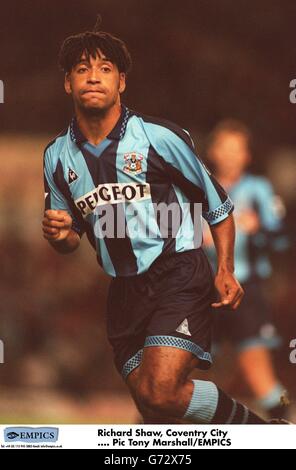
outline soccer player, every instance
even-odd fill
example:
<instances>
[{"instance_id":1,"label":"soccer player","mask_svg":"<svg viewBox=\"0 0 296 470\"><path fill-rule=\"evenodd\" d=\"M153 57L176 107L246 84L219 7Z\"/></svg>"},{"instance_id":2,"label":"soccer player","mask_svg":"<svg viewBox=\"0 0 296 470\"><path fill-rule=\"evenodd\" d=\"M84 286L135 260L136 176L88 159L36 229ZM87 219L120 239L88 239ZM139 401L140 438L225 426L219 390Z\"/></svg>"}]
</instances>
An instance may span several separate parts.
<instances>
[{"instance_id":1,"label":"soccer player","mask_svg":"<svg viewBox=\"0 0 296 470\"><path fill-rule=\"evenodd\" d=\"M211 363L210 347L211 307L221 308L224 304L235 310L241 301L243 290L233 274L234 223L231 213L233 205L226 193L209 173L195 154L192 142L187 132L170 122L142 115L122 105L120 98L126 87L126 79L131 63L130 55L124 43L110 34L100 31L81 33L67 38L61 48L59 60L65 75L65 91L73 98L75 115L68 128L46 147L44 158L45 190L45 213L43 221L44 236L58 253L69 253L77 249L84 231L95 250L99 264L112 278L107 305L107 331L114 353L116 367L124 379L146 423L186 421L196 423L265 423L262 419L228 396L211 381L190 380L189 375L194 368L207 369ZM203 215L210 224L218 256L218 269L214 280L209 263L201 247L201 233L196 233L200 205L202 205ZM165 225L162 212L157 211L158 205L164 207L173 206L175 211ZM178 215L181 220L177 233L173 228L173 222ZM215 297L215 287L220 297Z\"/></svg>"},{"instance_id":2,"label":"soccer player","mask_svg":"<svg viewBox=\"0 0 296 470\"><path fill-rule=\"evenodd\" d=\"M263 281L271 275L271 266L268 255L271 250L284 249L288 244L282 228L283 207L278 197L275 196L272 186L267 178L251 174L246 169L251 160L250 139L250 130L242 123L235 120L224 120L217 125L210 135L208 149L208 157L215 169L214 174L217 179L229 193L235 205L234 217L236 222L235 264L237 277L245 292L244 298L235 315L225 311L216 316L214 340L220 343L224 340L231 341L237 352L238 364L260 407L271 417L281 417L285 411L280 400L285 391L277 377L273 367L270 350L279 345L280 340L269 317L269 308L263 293ZM214 261L215 251L209 229L204 238L210 258Z\"/></svg>"}]
</instances>

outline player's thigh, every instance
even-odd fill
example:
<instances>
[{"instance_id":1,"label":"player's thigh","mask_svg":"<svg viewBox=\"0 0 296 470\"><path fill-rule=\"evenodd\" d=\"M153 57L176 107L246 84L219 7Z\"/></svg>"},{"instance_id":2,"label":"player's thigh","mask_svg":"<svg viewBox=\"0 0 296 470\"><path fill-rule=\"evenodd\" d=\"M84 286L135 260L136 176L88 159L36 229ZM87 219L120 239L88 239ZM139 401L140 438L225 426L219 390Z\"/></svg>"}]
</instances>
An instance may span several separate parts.
<instances>
[{"instance_id":1,"label":"player's thigh","mask_svg":"<svg viewBox=\"0 0 296 470\"><path fill-rule=\"evenodd\" d=\"M189 375L195 368L199 366L199 359L194 356L191 352L173 347L165 346L157 346L153 347L144 347L143 356L137 379L137 388L144 382L146 386L152 390L157 386L157 390L170 391L181 386L185 383Z\"/></svg>"},{"instance_id":2,"label":"player's thigh","mask_svg":"<svg viewBox=\"0 0 296 470\"><path fill-rule=\"evenodd\" d=\"M199 359L193 356L190 352L170 347L145 347L142 361L139 367L135 368L127 377L126 382L132 396L136 401L137 395L137 390L139 382L144 377L149 380L153 379L159 383L161 381L172 381L180 383L184 382L192 371L199 365Z\"/></svg>"}]
</instances>

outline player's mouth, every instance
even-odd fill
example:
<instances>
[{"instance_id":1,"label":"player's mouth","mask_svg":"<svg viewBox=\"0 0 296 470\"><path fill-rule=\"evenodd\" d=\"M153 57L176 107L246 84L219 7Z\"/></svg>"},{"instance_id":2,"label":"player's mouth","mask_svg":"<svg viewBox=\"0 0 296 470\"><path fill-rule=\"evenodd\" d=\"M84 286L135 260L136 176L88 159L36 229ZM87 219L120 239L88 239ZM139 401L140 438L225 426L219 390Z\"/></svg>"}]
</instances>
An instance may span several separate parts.
<instances>
[{"instance_id":1,"label":"player's mouth","mask_svg":"<svg viewBox=\"0 0 296 470\"><path fill-rule=\"evenodd\" d=\"M82 93L82 95L87 94L104 94L106 93L102 90L92 89L88 89L90 90L84 90Z\"/></svg>"}]
</instances>

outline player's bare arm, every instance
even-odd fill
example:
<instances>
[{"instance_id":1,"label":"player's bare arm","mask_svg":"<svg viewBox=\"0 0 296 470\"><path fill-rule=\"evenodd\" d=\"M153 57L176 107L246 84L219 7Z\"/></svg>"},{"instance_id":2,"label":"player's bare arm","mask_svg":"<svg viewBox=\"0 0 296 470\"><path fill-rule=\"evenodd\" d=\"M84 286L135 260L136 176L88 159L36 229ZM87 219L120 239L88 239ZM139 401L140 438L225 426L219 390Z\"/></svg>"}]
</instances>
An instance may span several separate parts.
<instances>
[{"instance_id":1,"label":"player's bare arm","mask_svg":"<svg viewBox=\"0 0 296 470\"><path fill-rule=\"evenodd\" d=\"M221 298L220 302L213 303L212 306L217 308L229 305L233 310L238 307L243 297L243 290L234 275L234 252L235 230L233 216L231 215L220 223L211 226L211 231L217 253L218 263L217 272L215 280L215 285Z\"/></svg>"},{"instance_id":2,"label":"player's bare arm","mask_svg":"<svg viewBox=\"0 0 296 470\"><path fill-rule=\"evenodd\" d=\"M44 238L48 240L52 247L57 251L62 254L70 253L77 249L80 243L80 238L78 234L71 229L72 225L72 219L68 212L63 210L45 210L44 217L42 223L43 234Z\"/></svg>"}]
</instances>

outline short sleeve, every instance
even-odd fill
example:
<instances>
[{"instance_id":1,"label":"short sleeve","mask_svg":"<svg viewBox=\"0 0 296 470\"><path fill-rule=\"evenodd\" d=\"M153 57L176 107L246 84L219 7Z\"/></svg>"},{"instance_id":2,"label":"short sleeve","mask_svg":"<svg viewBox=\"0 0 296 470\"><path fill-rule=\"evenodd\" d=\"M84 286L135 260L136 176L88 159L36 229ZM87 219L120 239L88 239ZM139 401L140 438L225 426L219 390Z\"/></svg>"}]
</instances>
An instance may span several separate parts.
<instances>
[{"instance_id":1,"label":"short sleeve","mask_svg":"<svg viewBox=\"0 0 296 470\"><path fill-rule=\"evenodd\" d=\"M51 209L56 210L63 210L68 212L71 216L73 221L72 226L72 230L76 231L81 237L85 231L81 222L75 214L74 211L73 205L70 198L63 192L56 180L57 170L54 159L49 148L45 150L43 164L44 168L44 172L45 210Z\"/></svg>"},{"instance_id":2,"label":"short sleeve","mask_svg":"<svg viewBox=\"0 0 296 470\"><path fill-rule=\"evenodd\" d=\"M221 186L211 174L199 157L196 155L191 138L187 131L179 128L177 133L163 126L145 123L145 128L147 128L149 139L157 153L163 158L167 170L171 177L173 182L194 202L202 202L203 206L203 216L207 222L211 225L218 223L228 217L233 210L234 206L230 198Z\"/></svg>"}]
</instances>

